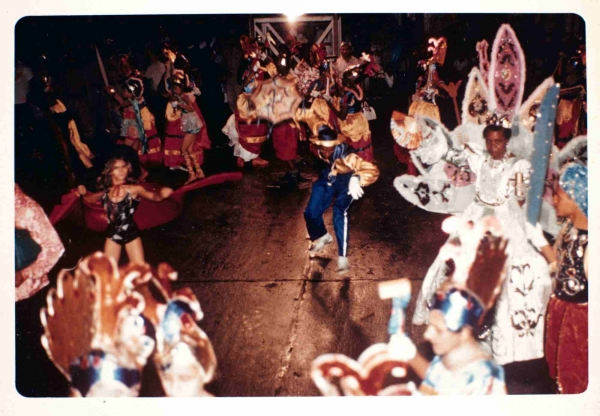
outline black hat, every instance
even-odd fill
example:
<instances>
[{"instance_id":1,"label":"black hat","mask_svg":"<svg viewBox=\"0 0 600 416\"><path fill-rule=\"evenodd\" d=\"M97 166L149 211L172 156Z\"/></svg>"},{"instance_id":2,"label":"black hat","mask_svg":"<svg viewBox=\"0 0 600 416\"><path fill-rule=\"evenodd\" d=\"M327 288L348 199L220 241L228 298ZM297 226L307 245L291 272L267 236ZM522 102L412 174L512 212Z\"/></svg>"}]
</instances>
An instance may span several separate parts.
<instances>
[{"instance_id":1,"label":"black hat","mask_svg":"<svg viewBox=\"0 0 600 416\"><path fill-rule=\"evenodd\" d=\"M321 125L318 129L318 137L312 138L310 139L311 143L321 147L325 147L330 148L338 145L346 141L346 137L343 135L338 133L330 127L326 125Z\"/></svg>"}]
</instances>

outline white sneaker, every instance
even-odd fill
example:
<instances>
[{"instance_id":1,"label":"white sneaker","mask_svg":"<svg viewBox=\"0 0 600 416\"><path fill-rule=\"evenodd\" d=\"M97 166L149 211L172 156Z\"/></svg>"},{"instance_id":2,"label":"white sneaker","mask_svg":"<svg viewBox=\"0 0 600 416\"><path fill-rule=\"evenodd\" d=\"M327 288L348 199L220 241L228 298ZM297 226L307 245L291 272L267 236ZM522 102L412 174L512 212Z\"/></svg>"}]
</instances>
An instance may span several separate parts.
<instances>
[{"instance_id":1,"label":"white sneaker","mask_svg":"<svg viewBox=\"0 0 600 416\"><path fill-rule=\"evenodd\" d=\"M333 237L328 233L314 241L312 246L309 250L310 253L317 253L323 250L325 246L332 243L333 241Z\"/></svg>"},{"instance_id":2,"label":"white sneaker","mask_svg":"<svg viewBox=\"0 0 600 416\"><path fill-rule=\"evenodd\" d=\"M342 273L346 272L350 270L350 265L347 257L339 256L338 259L338 269L337 271L338 273Z\"/></svg>"}]
</instances>

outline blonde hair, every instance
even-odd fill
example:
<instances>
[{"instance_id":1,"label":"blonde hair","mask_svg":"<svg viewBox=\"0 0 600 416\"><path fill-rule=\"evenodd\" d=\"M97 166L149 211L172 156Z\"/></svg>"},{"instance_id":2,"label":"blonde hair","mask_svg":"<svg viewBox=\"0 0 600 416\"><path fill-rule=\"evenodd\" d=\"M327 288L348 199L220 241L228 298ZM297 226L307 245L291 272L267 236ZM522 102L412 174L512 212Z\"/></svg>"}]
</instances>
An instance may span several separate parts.
<instances>
[{"instance_id":1,"label":"blonde hair","mask_svg":"<svg viewBox=\"0 0 600 416\"><path fill-rule=\"evenodd\" d=\"M126 180L127 183L133 182L133 180L130 176L132 172L132 168L131 163L122 157L113 157L106 163L101 175L98 179L98 187L102 190L106 191L113 186L112 177L112 171L114 170L114 166L117 161L122 161L125 163L128 170L128 174Z\"/></svg>"}]
</instances>

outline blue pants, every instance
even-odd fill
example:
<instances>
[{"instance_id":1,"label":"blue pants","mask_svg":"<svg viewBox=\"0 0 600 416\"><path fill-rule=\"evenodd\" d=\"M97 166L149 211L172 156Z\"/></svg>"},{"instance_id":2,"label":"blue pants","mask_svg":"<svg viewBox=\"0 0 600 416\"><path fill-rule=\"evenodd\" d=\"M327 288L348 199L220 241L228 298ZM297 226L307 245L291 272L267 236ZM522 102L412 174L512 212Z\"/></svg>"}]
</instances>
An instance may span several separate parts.
<instances>
[{"instance_id":1,"label":"blue pants","mask_svg":"<svg viewBox=\"0 0 600 416\"><path fill-rule=\"evenodd\" d=\"M333 208L333 218L334 228L338 245L338 252L339 256L347 257L349 230L348 224L347 211L353 199L350 195L347 194L349 181L352 174L338 175L334 182L329 184L326 174L321 174L318 180L314 182L310 198L306 208L304 212L304 216L311 242L323 236L327 233L324 222L323 217L324 212L330 205L334 197L336 198Z\"/></svg>"}]
</instances>

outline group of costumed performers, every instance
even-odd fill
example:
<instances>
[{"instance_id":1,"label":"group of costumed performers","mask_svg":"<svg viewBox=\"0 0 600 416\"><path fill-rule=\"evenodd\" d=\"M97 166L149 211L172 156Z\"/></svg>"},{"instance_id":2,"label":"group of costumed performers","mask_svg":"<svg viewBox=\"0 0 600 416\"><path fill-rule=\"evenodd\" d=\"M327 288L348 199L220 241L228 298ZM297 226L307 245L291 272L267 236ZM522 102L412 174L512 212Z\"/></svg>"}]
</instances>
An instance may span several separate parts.
<instances>
[{"instance_id":1,"label":"group of costumed performers","mask_svg":"<svg viewBox=\"0 0 600 416\"><path fill-rule=\"evenodd\" d=\"M405 312L410 300L410 281L406 279L385 282L378 285L381 299L392 299L392 311L388 327L390 342L371 345L355 360L340 354L326 354L316 358L312 364L311 377L323 395L377 395L381 396L398 395L503 395L507 393L503 368L478 341L477 334L487 313L492 309L509 269L506 263L508 242L498 220L491 215L472 222L454 216L445 220L442 228L452 236L440 251L440 256L455 266L448 273L447 280L436 292L431 304L429 324L423 337L431 343L435 356L431 362L421 355L405 331ZM406 378L410 367L422 381L418 389L411 383L386 385L390 375L400 379Z\"/></svg>"},{"instance_id":2,"label":"group of costumed performers","mask_svg":"<svg viewBox=\"0 0 600 416\"><path fill-rule=\"evenodd\" d=\"M273 59L267 55L266 47L259 39L251 39L243 35L240 41L248 67L242 76L243 92L238 96L236 111L228 120L222 131L228 136L236 158L238 167L243 167L245 163L251 162L253 167L261 167L268 166L268 162L260 157L263 144L270 135L273 142L276 157L288 165L288 171L282 179L290 183L297 183L300 179L297 163L300 159L298 155L298 143L301 138L301 128L292 120L293 112L299 101L299 95L295 94L298 98L289 101L290 111L284 116L280 117L273 108L278 104L271 99L269 95L259 91L267 80L271 80L274 89L284 89L297 81L291 72L293 56L289 46L285 44L278 45L277 56ZM267 108L272 114L262 117L256 112L256 108ZM255 102L251 101L254 96Z\"/></svg>"},{"instance_id":3,"label":"group of costumed performers","mask_svg":"<svg viewBox=\"0 0 600 416\"><path fill-rule=\"evenodd\" d=\"M557 89L552 78L547 79L522 103L525 80L525 57L515 34L510 25L501 25L492 47L491 62L487 62L487 41L478 42L477 49L480 53L480 68L472 68L466 90L461 124L450 133L438 120L420 116L411 117L398 113L392 115L391 128L396 142L408 150L421 176L404 175L397 178L393 184L404 198L425 210L442 213L461 214L461 218L473 221L492 215L498 218L508 240L507 263L509 274L495 307L493 318L479 336L490 348L495 360L501 364L537 359L544 357L544 319L552 288L548 265L541 253L529 242L526 230L526 211L529 204L531 169L533 148L549 142L551 133L536 135L541 126L554 125L556 103L544 106L540 104L547 94ZM434 298L435 291L445 280L449 265L438 255L425 277L413 318L413 324L422 325L429 321L428 306ZM556 234L556 214L552 206L551 193L546 186L545 192L535 197L541 201L539 220L545 232Z\"/></svg>"},{"instance_id":4,"label":"group of costumed performers","mask_svg":"<svg viewBox=\"0 0 600 416\"><path fill-rule=\"evenodd\" d=\"M122 113L121 140L117 143L129 146L136 151L142 166L163 164L169 168L186 170L189 176L186 183L206 177L202 169L204 149L211 148L205 121L196 102L195 94L198 90L185 72L186 60L182 55L174 55L169 78L165 75L166 90L165 94L169 101L165 113L166 121L164 149L161 148L161 141L156 128L154 115L149 111L143 96L144 84L135 71L122 85L119 93L111 86L106 87L110 94L118 101ZM142 168L142 176L137 180L143 180L147 175L147 171Z\"/></svg>"},{"instance_id":5,"label":"group of costumed performers","mask_svg":"<svg viewBox=\"0 0 600 416\"><path fill-rule=\"evenodd\" d=\"M374 75L378 69L366 54L361 61L354 57L348 61L340 57L345 64L343 73L338 73L334 66L339 64L327 61L325 47L319 44L311 45L305 58L298 58L299 52L298 42L293 39L277 46L277 56L273 58L267 57L267 48L260 41L243 36L241 42L249 66L243 77L243 91L237 99L237 109L224 126L223 131L230 139L239 167L243 167L245 162L251 162L253 166L265 166L269 163L260 157L262 146L268 137L272 138L276 157L289 165L289 170L281 180L295 183L300 179L297 164L300 159L298 155L298 142L304 140L306 133L301 123L307 124L310 137L316 137L318 133L316 127L325 124L348 138L347 145L365 161L373 161L373 151L371 145L371 134L368 121L363 113L363 91L360 84L365 77ZM256 109L278 105L266 103L269 98L260 88L270 81L281 91L294 83L296 90L304 99L292 117L276 117L273 123L266 123ZM343 43L347 55L351 53L350 43ZM294 110L292 103L288 105Z\"/></svg>"}]
</instances>

